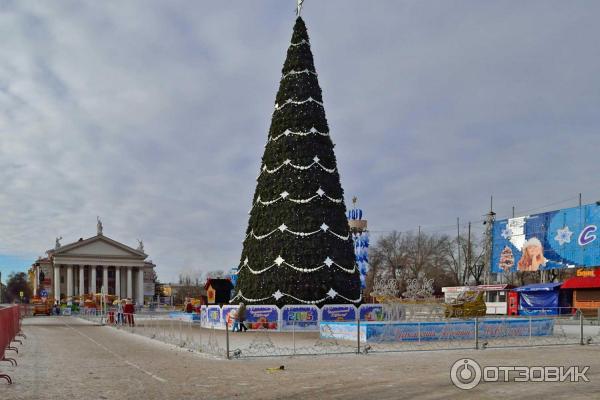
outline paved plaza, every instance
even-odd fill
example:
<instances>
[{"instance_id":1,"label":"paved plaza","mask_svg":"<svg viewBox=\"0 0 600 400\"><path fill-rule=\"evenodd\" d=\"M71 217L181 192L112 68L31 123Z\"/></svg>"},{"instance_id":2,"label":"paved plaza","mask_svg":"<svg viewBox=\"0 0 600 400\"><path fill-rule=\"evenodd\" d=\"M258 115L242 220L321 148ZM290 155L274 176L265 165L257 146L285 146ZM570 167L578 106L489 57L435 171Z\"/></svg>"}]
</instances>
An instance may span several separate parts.
<instances>
[{"instance_id":1,"label":"paved plaza","mask_svg":"<svg viewBox=\"0 0 600 400\"><path fill-rule=\"evenodd\" d=\"M13 368L3 362L1 368L13 375L14 385L0 384L0 398L7 399L223 399L237 398L252 399L329 399L417 399L495 399L507 396L517 396L521 399L538 399L546 396L553 399L591 399L600 392L600 346L557 346L478 350L405 352L384 354L256 358L229 361L193 352L114 328L94 325L75 317L38 317L25 319L23 328L27 337L17 357L20 366ZM457 389L450 383L449 370L455 360L468 356L483 365L589 365L589 383L483 383L469 391ZM281 365L286 368L282 371L268 370Z\"/></svg>"}]
</instances>

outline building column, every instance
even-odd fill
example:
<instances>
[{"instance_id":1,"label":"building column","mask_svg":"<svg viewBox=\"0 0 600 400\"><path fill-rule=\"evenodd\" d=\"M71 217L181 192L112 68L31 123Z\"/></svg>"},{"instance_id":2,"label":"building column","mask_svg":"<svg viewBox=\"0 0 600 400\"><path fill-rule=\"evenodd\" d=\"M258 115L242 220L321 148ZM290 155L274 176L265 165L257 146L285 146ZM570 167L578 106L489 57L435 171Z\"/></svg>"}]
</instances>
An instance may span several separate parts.
<instances>
[{"instance_id":1,"label":"building column","mask_svg":"<svg viewBox=\"0 0 600 400\"><path fill-rule=\"evenodd\" d=\"M133 294L132 285L133 287L132 280L132 268L133 267L129 266L127 268L127 283L126 281L127 289L127 294L126 294L128 299L132 299L133 298Z\"/></svg>"},{"instance_id":2,"label":"building column","mask_svg":"<svg viewBox=\"0 0 600 400\"><path fill-rule=\"evenodd\" d=\"M60 300L60 266L58 265L54 265L54 297L56 300Z\"/></svg>"},{"instance_id":3,"label":"building column","mask_svg":"<svg viewBox=\"0 0 600 400\"><path fill-rule=\"evenodd\" d=\"M138 268L138 275L137 302L138 306L143 306L144 302L144 278L143 267L139 267L141 268Z\"/></svg>"},{"instance_id":4,"label":"building column","mask_svg":"<svg viewBox=\"0 0 600 400\"><path fill-rule=\"evenodd\" d=\"M97 293L96 283L97 277L97 266L93 265L94 266L90 266L90 276L89 289L90 293L94 294Z\"/></svg>"},{"instance_id":5,"label":"building column","mask_svg":"<svg viewBox=\"0 0 600 400\"><path fill-rule=\"evenodd\" d=\"M104 265L106 266L103 266L103 283L102 285L104 289L104 292L102 293L108 294L108 266Z\"/></svg>"},{"instance_id":6,"label":"building column","mask_svg":"<svg viewBox=\"0 0 600 400\"><path fill-rule=\"evenodd\" d=\"M85 284L84 286L85 278L85 267L84 265L80 265L79 268L79 295L82 296L85 294Z\"/></svg>"},{"instance_id":7,"label":"building column","mask_svg":"<svg viewBox=\"0 0 600 400\"><path fill-rule=\"evenodd\" d=\"M121 293L120 276L121 273L120 268L119 266L115 266L115 295L119 298L121 297Z\"/></svg>"},{"instance_id":8,"label":"building column","mask_svg":"<svg viewBox=\"0 0 600 400\"><path fill-rule=\"evenodd\" d=\"M68 264L67 269L67 297L72 297L73 295L73 266Z\"/></svg>"}]
</instances>

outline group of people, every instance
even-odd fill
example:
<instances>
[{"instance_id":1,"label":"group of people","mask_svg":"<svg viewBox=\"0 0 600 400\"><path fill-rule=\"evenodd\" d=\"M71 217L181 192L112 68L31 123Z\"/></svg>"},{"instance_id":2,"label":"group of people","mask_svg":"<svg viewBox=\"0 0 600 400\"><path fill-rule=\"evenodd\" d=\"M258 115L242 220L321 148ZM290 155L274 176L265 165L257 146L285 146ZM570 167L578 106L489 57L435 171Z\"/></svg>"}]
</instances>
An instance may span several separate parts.
<instances>
[{"instance_id":1,"label":"group of people","mask_svg":"<svg viewBox=\"0 0 600 400\"><path fill-rule=\"evenodd\" d=\"M195 306L191 298L186 297L184 303L184 311L187 313L199 312L199 308L201 303L196 303L196 305Z\"/></svg>"},{"instance_id":2,"label":"group of people","mask_svg":"<svg viewBox=\"0 0 600 400\"><path fill-rule=\"evenodd\" d=\"M133 304L130 299L122 299L117 301L117 310L116 319L115 323L121 325L126 324L129 326L134 326L134 316L133 316L135 309Z\"/></svg>"}]
</instances>

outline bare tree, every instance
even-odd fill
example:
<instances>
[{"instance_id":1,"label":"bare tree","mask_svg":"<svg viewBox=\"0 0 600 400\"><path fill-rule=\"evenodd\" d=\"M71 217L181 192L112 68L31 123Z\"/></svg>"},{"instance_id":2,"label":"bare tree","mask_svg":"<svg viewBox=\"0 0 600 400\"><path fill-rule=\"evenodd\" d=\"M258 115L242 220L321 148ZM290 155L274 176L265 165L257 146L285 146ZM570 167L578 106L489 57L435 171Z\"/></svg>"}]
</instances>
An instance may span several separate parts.
<instances>
[{"instance_id":1,"label":"bare tree","mask_svg":"<svg viewBox=\"0 0 600 400\"><path fill-rule=\"evenodd\" d=\"M215 270L207 272L206 277L206 279L220 279L225 278L226 275L224 271L222 270Z\"/></svg>"},{"instance_id":2,"label":"bare tree","mask_svg":"<svg viewBox=\"0 0 600 400\"><path fill-rule=\"evenodd\" d=\"M395 231L381 237L370 250L370 263L371 269L367 277L367 287L365 293L370 294L372 290L374 279L383 279L395 278L400 281L400 293L404 290L406 280L415 278L420 279L427 277L434 280L434 287L438 292L441 287L453 283L454 279L449 266L451 264L447 250L449 246L450 238L445 235L434 235L423 233L401 233Z\"/></svg>"},{"instance_id":3,"label":"bare tree","mask_svg":"<svg viewBox=\"0 0 600 400\"><path fill-rule=\"evenodd\" d=\"M202 271L195 269L187 269L189 270L184 270L179 273L178 282L179 284L175 296L174 295L175 304L182 304L186 298L198 298L204 294L204 280Z\"/></svg>"},{"instance_id":4,"label":"bare tree","mask_svg":"<svg viewBox=\"0 0 600 400\"><path fill-rule=\"evenodd\" d=\"M484 259L485 255L484 238L478 238L474 237L470 238L461 235L459 238L447 242L446 250L450 261L449 268L454 278L456 285L467 285L472 279L476 285L481 284L485 265Z\"/></svg>"}]
</instances>

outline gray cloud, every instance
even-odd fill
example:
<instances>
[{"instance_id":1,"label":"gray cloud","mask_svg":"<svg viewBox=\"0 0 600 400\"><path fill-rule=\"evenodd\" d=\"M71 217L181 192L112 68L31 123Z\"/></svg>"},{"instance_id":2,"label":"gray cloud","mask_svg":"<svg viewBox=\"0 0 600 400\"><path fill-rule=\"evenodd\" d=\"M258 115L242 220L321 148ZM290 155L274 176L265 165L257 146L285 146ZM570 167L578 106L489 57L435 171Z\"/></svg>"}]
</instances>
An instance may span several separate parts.
<instances>
[{"instance_id":1,"label":"gray cloud","mask_svg":"<svg viewBox=\"0 0 600 400\"><path fill-rule=\"evenodd\" d=\"M96 214L103 217L106 234L131 245L142 237L164 280L173 279L181 269L227 269L237 263L281 69L293 22L293 2L272 1L250 3L129 1L125 2L6 2L0 9L0 192L0 254L36 256L52 246L55 235L70 240L94 234ZM600 30L595 20L600 7L595 1L549 2L360 2L334 1L305 3L305 14L346 195L358 195L373 230L413 229L420 224L434 230L453 223L457 216L476 220L487 211L490 193L495 195L499 214L507 214L513 204L522 210L539 207L584 193L584 200L595 201L600 195L594 174L596 153L599 147L600 57L596 43Z\"/></svg>"}]
</instances>

